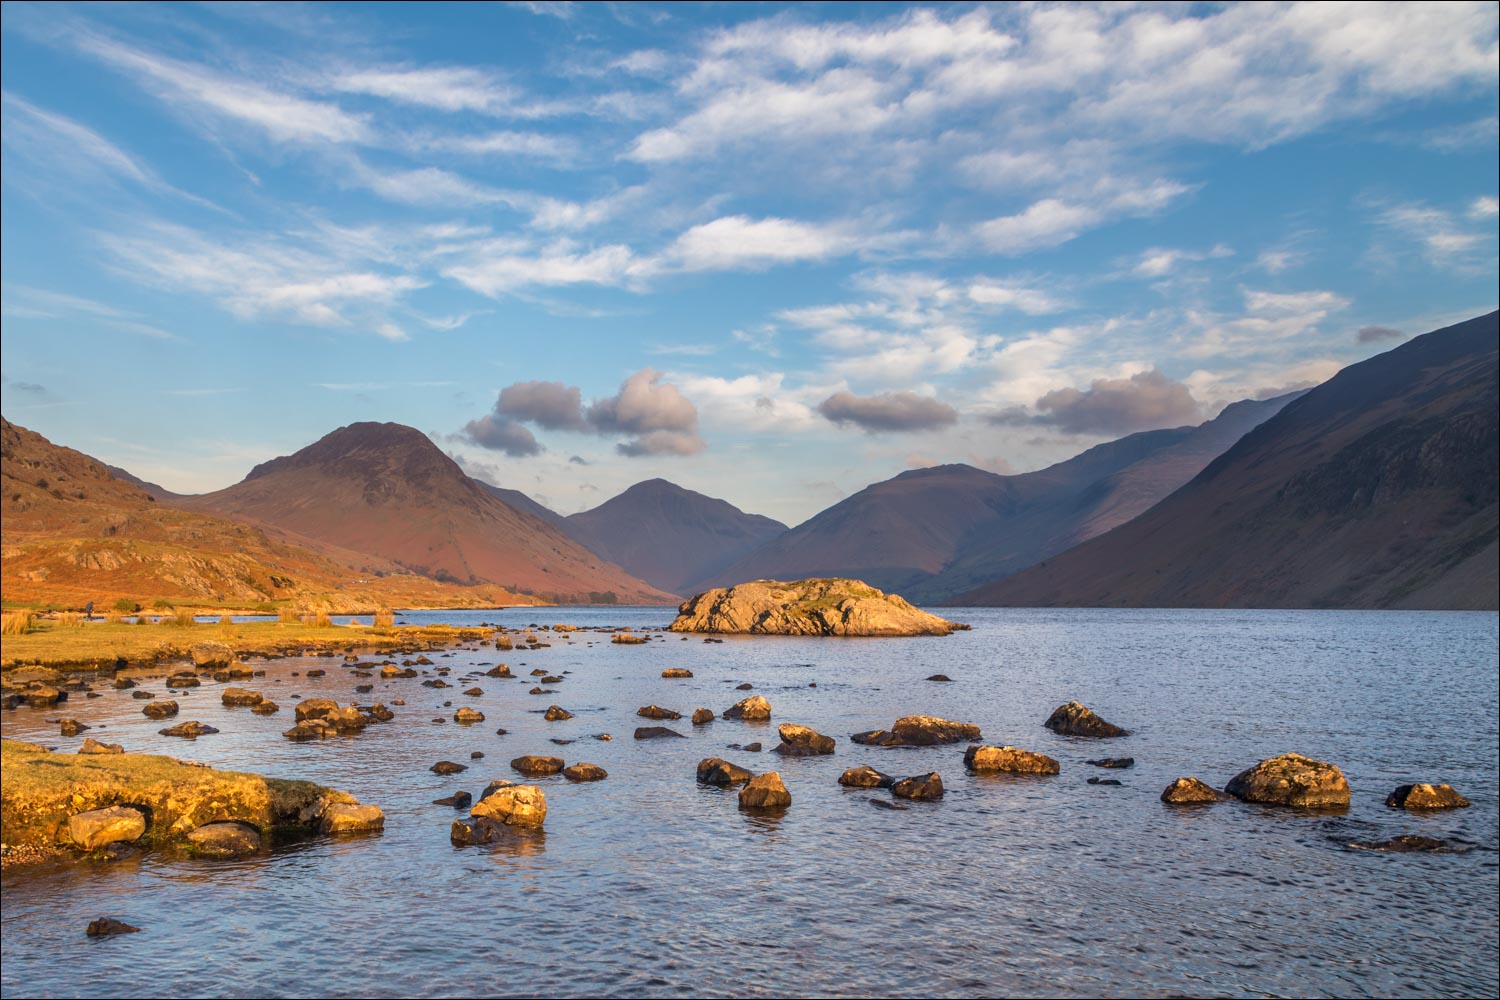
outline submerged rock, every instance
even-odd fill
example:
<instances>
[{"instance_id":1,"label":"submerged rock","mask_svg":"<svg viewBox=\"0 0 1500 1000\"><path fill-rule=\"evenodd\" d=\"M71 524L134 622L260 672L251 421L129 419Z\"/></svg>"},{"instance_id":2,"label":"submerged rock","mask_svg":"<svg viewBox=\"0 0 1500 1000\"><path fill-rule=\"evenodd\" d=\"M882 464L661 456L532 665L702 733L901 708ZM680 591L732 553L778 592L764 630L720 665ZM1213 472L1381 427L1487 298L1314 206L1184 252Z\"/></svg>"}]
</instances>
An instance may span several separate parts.
<instances>
[{"instance_id":1,"label":"submerged rock","mask_svg":"<svg viewBox=\"0 0 1500 1000\"><path fill-rule=\"evenodd\" d=\"M756 776L750 780L740 792L738 799L740 808L750 810L778 811L788 808L791 803L791 797L778 772L768 772Z\"/></svg>"},{"instance_id":2,"label":"submerged rock","mask_svg":"<svg viewBox=\"0 0 1500 1000\"><path fill-rule=\"evenodd\" d=\"M1385 803L1388 807L1412 810L1437 810L1469 807L1472 803L1447 784L1434 785L1423 783L1399 786L1387 798Z\"/></svg>"},{"instance_id":3,"label":"submerged rock","mask_svg":"<svg viewBox=\"0 0 1500 1000\"><path fill-rule=\"evenodd\" d=\"M1103 768L1116 769L1125 769L1132 768L1135 762L1134 758L1104 758L1088 760L1085 763L1089 765Z\"/></svg>"},{"instance_id":4,"label":"submerged rock","mask_svg":"<svg viewBox=\"0 0 1500 1000\"><path fill-rule=\"evenodd\" d=\"M896 781L892 776L883 773L867 765L857 767L846 770L838 779L839 784L847 787L864 788L888 788Z\"/></svg>"},{"instance_id":5,"label":"submerged rock","mask_svg":"<svg viewBox=\"0 0 1500 1000\"><path fill-rule=\"evenodd\" d=\"M83 732L89 730L91 727L84 724L75 719L63 719L60 724L60 735L66 737L79 735Z\"/></svg>"},{"instance_id":6,"label":"submerged rock","mask_svg":"<svg viewBox=\"0 0 1500 1000\"><path fill-rule=\"evenodd\" d=\"M644 740L662 738L686 738L682 734L665 727L655 726L651 727L637 727L634 732L634 738L638 740Z\"/></svg>"},{"instance_id":7,"label":"submerged rock","mask_svg":"<svg viewBox=\"0 0 1500 1000\"><path fill-rule=\"evenodd\" d=\"M188 834L187 840L197 853L204 856L218 858L240 857L260 852L263 846L260 832L249 824L233 821L221 821L204 824Z\"/></svg>"},{"instance_id":8,"label":"submerged rock","mask_svg":"<svg viewBox=\"0 0 1500 1000\"><path fill-rule=\"evenodd\" d=\"M564 760L558 757L535 755L526 755L512 759L510 766L519 773L531 776L540 776L556 774L564 770Z\"/></svg>"},{"instance_id":9,"label":"submerged rock","mask_svg":"<svg viewBox=\"0 0 1500 1000\"><path fill-rule=\"evenodd\" d=\"M778 732L782 742L772 751L785 756L792 756L796 757L833 754L835 750L835 740L804 726L789 723L778 726Z\"/></svg>"},{"instance_id":10,"label":"submerged rock","mask_svg":"<svg viewBox=\"0 0 1500 1000\"><path fill-rule=\"evenodd\" d=\"M944 674L939 673L927 677L925 680L935 682L952 682L952 678Z\"/></svg>"},{"instance_id":11,"label":"submerged rock","mask_svg":"<svg viewBox=\"0 0 1500 1000\"><path fill-rule=\"evenodd\" d=\"M640 717L656 720L678 720L682 718L679 712L654 705L649 705L638 709L636 714Z\"/></svg>"},{"instance_id":12,"label":"submerged rock","mask_svg":"<svg viewBox=\"0 0 1500 1000\"><path fill-rule=\"evenodd\" d=\"M429 770L433 773L443 776L460 773L466 770L468 766L454 762L445 760L441 760L430 767Z\"/></svg>"},{"instance_id":13,"label":"submerged rock","mask_svg":"<svg viewBox=\"0 0 1500 1000\"><path fill-rule=\"evenodd\" d=\"M723 719L747 721L768 721L771 717L771 706L768 700L759 695L754 695L737 702L722 714Z\"/></svg>"},{"instance_id":14,"label":"submerged rock","mask_svg":"<svg viewBox=\"0 0 1500 1000\"><path fill-rule=\"evenodd\" d=\"M956 628L954 624L916 608L897 595L885 593L858 580L829 578L786 582L763 580L702 592L682 604L670 630L676 632L764 634L815 636L896 636L947 635Z\"/></svg>"},{"instance_id":15,"label":"submerged rock","mask_svg":"<svg viewBox=\"0 0 1500 1000\"><path fill-rule=\"evenodd\" d=\"M1175 805L1193 805L1214 803L1228 799L1229 796L1209 786L1195 777L1179 777L1162 792L1160 798L1162 802Z\"/></svg>"},{"instance_id":16,"label":"submerged rock","mask_svg":"<svg viewBox=\"0 0 1500 1000\"><path fill-rule=\"evenodd\" d=\"M1110 786L1122 786L1123 783L1117 779L1092 776L1087 779L1087 783L1091 785Z\"/></svg>"},{"instance_id":17,"label":"submerged rock","mask_svg":"<svg viewBox=\"0 0 1500 1000\"><path fill-rule=\"evenodd\" d=\"M467 808L472 804L473 798L469 792L465 791L460 791L443 798L433 800L433 804L438 805L442 805L460 809Z\"/></svg>"},{"instance_id":18,"label":"submerged rock","mask_svg":"<svg viewBox=\"0 0 1500 1000\"><path fill-rule=\"evenodd\" d=\"M1009 746L984 746L972 745L965 750L964 761L966 767L977 772L997 772L1054 775L1060 773L1060 763L1050 756Z\"/></svg>"},{"instance_id":19,"label":"submerged rock","mask_svg":"<svg viewBox=\"0 0 1500 1000\"><path fill-rule=\"evenodd\" d=\"M1109 738L1129 735L1128 731L1104 720L1079 702L1073 701L1057 708L1044 723L1045 728L1062 735L1096 738Z\"/></svg>"},{"instance_id":20,"label":"submerged rock","mask_svg":"<svg viewBox=\"0 0 1500 1000\"><path fill-rule=\"evenodd\" d=\"M124 806L112 806L79 813L70 817L68 823L68 836L73 844L84 851L92 851L111 843L120 842L132 843L146 833L147 825L145 814L136 809Z\"/></svg>"},{"instance_id":21,"label":"submerged rock","mask_svg":"<svg viewBox=\"0 0 1500 1000\"><path fill-rule=\"evenodd\" d=\"M1225 792L1247 802L1290 807L1311 808L1347 807L1350 802L1350 790L1346 778L1337 766L1292 753L1265 760L1235 776L1225 787Z\"/></svg>"},{"instance_id":22,"label":"submerged rock","mask_svg":"<svg viewBox=\"0 0 1500 1000\"><path fill-rule=\"evenodd\" d=\"M891 785L891 792L895 797L912 800L929 801L941 798L945 792L939 773L931 772L924 775L908 777L900 780Z\"/></svg>"},{"instance_id":23,"label":"submerged rock","mask_svg":"<svg viewBox=\"0 0 1500 1000\"><path fill-rule=\"evenodd\" d=\"M1470 849L1469 845L1441 839L1415 835L1403 835L1381 841L1361 841L1349 842L1345 845L1348 849L1397 853L1423 852L1436 853L1463 853Z\"/></svg>"},{"instance_id":24,"label":"submerged rock","mask_svg":"<svg viewBox=\"0 0 1500 1000\"><path fill-rule=\"evenodd\" d=\"M717 757L703 759L698 765L696 774L698 782L724 787L747 783L752 779L753 773L743 768Z\"/></svg>"},{"instance_id":25,"label":"submerged rock","mask_svg":"<svg viewBox=\"0 0 1500 1000\"><path fill-rule=\"evenodd\" d=\"M87 936L94 937L140 932L141 928L113 918L103 917L93 920L88 924L85 932Z\"/></svg>"},{"instance_id":26,"label":"submerged rock","mask_svg":"<svg viewBox=\"0 0 1500 1000\"><path fill-rule=\"evenodd\" d=\"M605 780L608 776L607 770L598 765L585 762L580 762L567 767L561 772L566 779L572 782L578 783L600 781Z\"/></svg>"}]
</instances>

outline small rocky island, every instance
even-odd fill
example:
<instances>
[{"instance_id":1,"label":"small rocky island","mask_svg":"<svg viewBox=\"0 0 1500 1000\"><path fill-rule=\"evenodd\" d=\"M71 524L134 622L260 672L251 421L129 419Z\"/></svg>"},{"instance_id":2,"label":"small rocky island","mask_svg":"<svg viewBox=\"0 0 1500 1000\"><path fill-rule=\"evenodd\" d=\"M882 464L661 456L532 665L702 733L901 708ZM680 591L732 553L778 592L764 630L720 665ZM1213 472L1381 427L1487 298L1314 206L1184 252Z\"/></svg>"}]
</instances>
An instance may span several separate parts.
<instances>
[{"instance_id":1,"label":"small rocky island","mask_svg":"<svg viewBox=\"0 0 1500 1000\"><path fill-rule=\"evenodd\" d=\"M822 578L788 582L760 580L703 592L680 605L677 619L668 627L674 632L853 637L946 635L966 627L915 608L900 596L886 593L856 579Z\"/></svg>"}]
</instances>

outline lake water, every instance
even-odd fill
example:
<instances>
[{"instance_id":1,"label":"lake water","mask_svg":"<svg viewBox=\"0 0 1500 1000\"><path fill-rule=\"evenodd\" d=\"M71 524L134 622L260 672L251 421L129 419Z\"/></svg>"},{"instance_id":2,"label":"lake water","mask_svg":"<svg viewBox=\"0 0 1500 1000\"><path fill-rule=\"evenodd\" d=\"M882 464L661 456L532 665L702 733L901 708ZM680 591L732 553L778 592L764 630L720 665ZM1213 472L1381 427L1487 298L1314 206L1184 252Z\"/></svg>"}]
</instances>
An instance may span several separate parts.
<instances>
[{"instance_id":1,"label":"lake water","mask_svg":"<svg viewBox=\"0 0 1500 1000\"><path fill-rule=\"evenodd\" d=\"M7 871L3 883L3 991L6 996L453 996L1100 995L1285 996L1494 995L1500 986L1497 617L1491 613L1287 612L973 609L951 612L974 630L935 640L667 639L625 648L589 632L535 651L460 651L435 663L453 668L451 689L349 676L337 660L275 660L249 686L282 703L275 717L222 707L212 681L183 698L181 715L223 730L193 742L160 737L127 691L3 714L3 734L71 751L82 738L59 738L54 718L74 716L127 748L331 784L386 810L384 834L306 842L246 861L141 859ZM540 778L549 806L545 835L496 849L451 847L452 810L430 800L508 777L510 758L531 752L602 764L609 780L584 786ZM1311 814L1231 803L1177 810L1157 801L1172 778L1193 774L1217 786L1256 761L1288 750L1335 762L1348 776L1355 798L1346 814ZM981 724L986 742L1027 747L1060 759L1063 773L1052 778L981 778L964 773L961 746L909 749L860 748L846 737L917 712ZM356 737L300 745L287 740L293 695L406 700L396 719ZM695 764L708 755L783 774L794 803L779 819L741 814L733 791L697 786ZM727 709L746 680L773 703L772 725L669 723L689 738L634 742L638 706ZM408 614L407 621L665 625L671 609L593 608ZM844 790L836 777L861 762L899 776L940 771L947 797L894 812L869 805L888 792ZM800 759L726 750L728 743L775 742L776 722L802 722L839 739L835 756ZM1134 734L1111 742L1056 737L1040 725L1054 707L1075 697ZM1385 808L1386 793L1407 781L1450 781L1474 807L1425 817ZM1343 843L1408 833L1473 842L1468 853L1402 855L1345 850ZM463 697L463 673L504 660L522 680L479 679L483 697ZM82 928L103 914L143 927L142 933L91 941ZM431 722L463 704L481 708L488 721L470 728ZM528 696L536 666L567 675L554 696ZM1133 770L1099 771L1085 759L1133 755ZM554 702L576 713L574 720L548 724L538 712ZM475 765L451 778L427 770L441 758ZM694 670L691 681L659 677L675 665ZM1093 775L1120 778L1122 787L1088 786ZM320 680L290 674L324 666Z\"/></svg>"}]
</instances>

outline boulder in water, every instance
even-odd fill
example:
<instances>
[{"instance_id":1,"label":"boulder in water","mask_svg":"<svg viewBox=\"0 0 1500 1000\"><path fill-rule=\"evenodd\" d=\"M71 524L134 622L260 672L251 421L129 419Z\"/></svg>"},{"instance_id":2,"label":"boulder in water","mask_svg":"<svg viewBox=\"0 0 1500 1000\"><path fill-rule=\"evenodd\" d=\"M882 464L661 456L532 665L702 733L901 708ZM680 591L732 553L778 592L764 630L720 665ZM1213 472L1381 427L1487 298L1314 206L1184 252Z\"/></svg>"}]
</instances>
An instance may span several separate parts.
<instances>
[{"instance_id":1,"label":"boulder in water","mask_svg":"<svg viewBox=\"0 0 1500 1000\"><path fill-rule=\"evenodd\" d=\"M964 758L965 766L973 771L991 773L1019 773L1053 775L1060 773L1060 766L1057 760L1046 755L1009 746L984 746L974 745L967 748Z\"/></svg>"},{"instance_id":2,"label":"boulder in water","mask_svg":"<svg viewBox=\"0 0 1500 1000\"><path fill-rule=\"evenodd\" d=\"M809 727L787 723L777 727L782 742L772 751L785 756L798 757L833 754L835 750L835 740L817 732Z\"/></svg>"},{"instance_id":3,"label":"boulder in water","mask_svg":"<svg viewBox=\"0 0 1500 1000\"><path fill-rule=\"evenodd\" d=\"M768 772L753 777L739 793L739 805L741 809L761 811L779 811L788 808L791 803L791 797L778 772Z\"/></svg>"},{"instance_id":4,"label":"boulder in water","mask_svg":"<svg viewBox=\"0 0 1500 1000\"><path fill-rule=\"evenodd\" d=\"M891 785L891 793L898 798L922 801L929 801L941 798L945 792L939 773L931 772L927 774L904 778Z\"/></svg>"},{"instance_id":5,"label":"boulder in water","mask_svg":"<svg viewBox=\"0 0 1500 1000\"><path fill-rule=\"evenodd\" d=\"M1399 786L1388 796L1385 803L1388 807L1412 810L1438 810L1469 807L1472 803L1447 784L1436 785L1423 783Z\"/></svg>"},{"instance_id":6,"label":"boulder in water","mask_svg":"<svg viewBox=\"0 0 1500 1000\"><path fill-rule=\"evenodd\" d=\"M1247 802L1270 805L1304 808L1328 808L1347 807L1350 802L1350 790L1346 778L1337 766L1293 753L1289 753L1265 760L1235 776L1225 787L1225 792Z\"/></svg>"},{"instance_id":7,"label":"boulder in water","mask_svg":"<svg viewBox=\"0 0 1500 1000\"><path fill-rule=\"evenodd\" d=\"M1060 735L1064 735L1095 738L1109 738L1130 735L1127 730L1106 721L1076 700L1056 708L1044 723L1045 727Z\"/></svg>"},{"instance_id":8,"label":"boulder in water","mask_svg":"<svg viewBox=\"0 0 1500 1000\"><path fill-rule=\"evenodd\" d=\"M1228 796L1214 789L1195 777L1179 777L1162 792L1160 798L1163 803L1175 805L1187 805L1210 804L1225 800Z\"/></svg>"}]
</instances>

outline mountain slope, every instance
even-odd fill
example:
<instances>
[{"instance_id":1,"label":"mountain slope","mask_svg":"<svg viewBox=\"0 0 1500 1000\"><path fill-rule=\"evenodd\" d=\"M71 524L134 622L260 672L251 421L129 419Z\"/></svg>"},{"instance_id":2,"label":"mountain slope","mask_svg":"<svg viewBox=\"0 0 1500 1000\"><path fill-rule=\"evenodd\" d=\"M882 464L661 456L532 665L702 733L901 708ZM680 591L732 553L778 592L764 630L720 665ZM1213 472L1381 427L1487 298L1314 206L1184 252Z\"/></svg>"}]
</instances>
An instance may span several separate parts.
<instances>
[{"instance_id":1,"label":"mountain slope","mask_svg":"<svg viewBox=\"0 0 1500 1000\"><path fill-rule=\"evenodd\" d=\"M136 486L158 501L177 499L181 498L184 494L178 494L168 490L158 484L141 479L123 468L110 465L104 465L108 472L116 478Z\"/></svg>"},{"instance_id":2,"label":"mountain slope","mask_svg":"<svg viewBox=\"0 0 1500 1000\"><path fill-rule=\"evenodd\" d=\"M404 574L390 562L356 554L313 550L271 529L166 506L98 461L5 420L0 420L0 485L3 489L3 555L0 570L6 600L21 603L101 604L114 598L250 605L287 598L343 610L367 610L383 605L515 603L518 599L498 588L470 591Z\"/></svg>"},{"instance_id":3,"label":"mountain slope","mask_svg":"<svg viewBox=\"0 0 1500 1000\"><path fill-rule=\"evenodd\" d=\"M1498 312L1428 334L1340 372L1246 436L1181 489L1137 519L1025 572L965 594L954 602L1005 605L1406 608L1496 609L1497 603L1497 498Z\"/></svg>"},{"instance_id":4,"label":"mountain slope","mask_svg":"<svg viewBox=\"0 0 1500 1000\"><path fill-rule=\"evenodd\" d=\"M1030 565L1133 517L1185 482L1240 435L1284 406L1288 398L1235 404L1205 425L1143 432L1093 447L1069 460L1032 473L1004 477L961 464L910 471L866 488L773 540L705 582L724 584L758 578L789 579L849 575L917 601L936 601Z\"/></svg>"},{"instance_id":5,"label":"mountain slope","mask_svg":"<svg viewBox=\"0 0 1500 1000\"><path fill-rule=\"evenodd\" d=\"M670 597L594 555L539 518L511 507L466 474L420 431L399 424L364 422L342 427L298 452L257 465L243 481L224 490L173 502L184 508L247 517L338 546L387 558L417 573L460 583L488 582L561 601L607 600L610 592L621 602L665 603Z\"/></svg>"},{"instance_id":6,"label":"mountain slope","mask_svg":"<svg viewBox=\"0 0 1500 1000\"><path fill-rule=\"evenodd\" d=\"M533 516L567 533L565 525L565 517L536 501L526 494L518 490L495 486L481 480L475 480L478 484L492 495L516 510Z\"/></svg>"},{"instance_id":7,"label":"mountain slope","mask_svg":"<svg viewBox=\"0 0 1500 1000\"><path fill-rule=\"evenodd\" d=\"M749 551L787 530L785 525L767 517L745 513L724 500L712 498L657 478L636 484L598 507L564 518L563 530L599 556L611 560L653 585L675 593L687 593L698 582L718 572Z\"/></svg>"}]
</instances>

